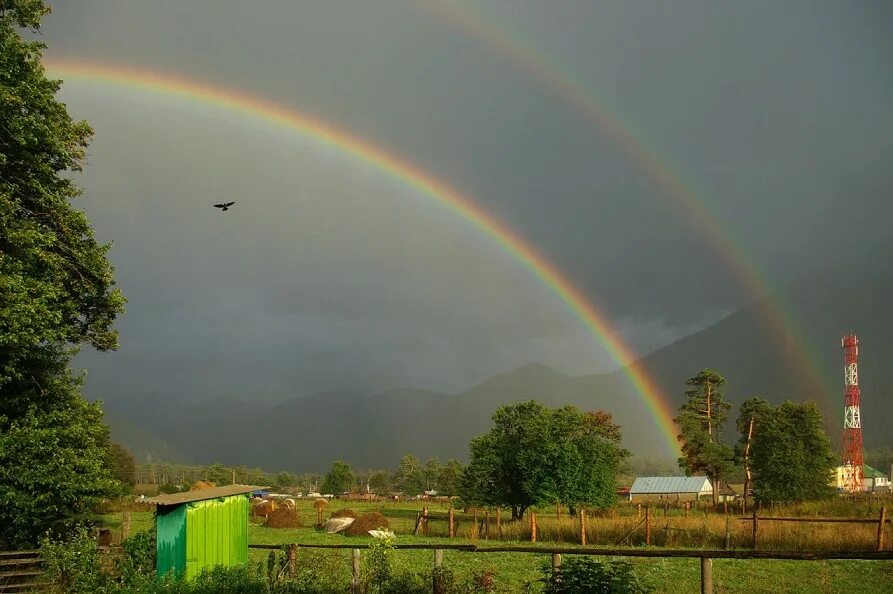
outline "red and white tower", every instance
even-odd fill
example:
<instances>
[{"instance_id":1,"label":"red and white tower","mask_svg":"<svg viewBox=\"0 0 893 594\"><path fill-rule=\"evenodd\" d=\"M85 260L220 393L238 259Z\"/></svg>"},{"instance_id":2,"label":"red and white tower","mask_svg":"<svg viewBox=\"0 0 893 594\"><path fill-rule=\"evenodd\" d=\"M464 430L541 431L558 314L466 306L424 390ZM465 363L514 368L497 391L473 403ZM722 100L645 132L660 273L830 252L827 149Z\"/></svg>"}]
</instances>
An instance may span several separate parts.
<instances>
[{"instance_id":1,"label":"red and white tower","mask_svg":"<svg viewBox=\"0 0 893 594\"><path fill-rule=\"evenodd\" d=\"M863 441L860 410L860 391L858 381L858 337L854 334L844 335L841 343L844 351L845 373L845 407L842 457L843 473L843 489L848 492L863 491Z\"/></svg>"}]
</instances>

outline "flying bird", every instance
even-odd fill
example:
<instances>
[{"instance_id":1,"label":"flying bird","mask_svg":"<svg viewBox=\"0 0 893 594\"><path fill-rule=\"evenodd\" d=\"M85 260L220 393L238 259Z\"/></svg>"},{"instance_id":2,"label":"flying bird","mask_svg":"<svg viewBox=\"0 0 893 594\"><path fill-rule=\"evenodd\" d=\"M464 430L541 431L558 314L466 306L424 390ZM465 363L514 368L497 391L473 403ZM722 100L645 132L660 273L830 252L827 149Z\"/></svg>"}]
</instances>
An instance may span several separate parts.
<instances>
[{"instance_id":1,"label":"flying bird","mask_svg":"<svg viewBox=\"0 0 893 594\"><path fill-rule=\"evenodd\" d=\"M218 204L214 204L213 206L222 210L220 211L227 211L231 205L232 207L232 205L236 202L232 201L230 202Z\"/></svg>"}]
</instances>

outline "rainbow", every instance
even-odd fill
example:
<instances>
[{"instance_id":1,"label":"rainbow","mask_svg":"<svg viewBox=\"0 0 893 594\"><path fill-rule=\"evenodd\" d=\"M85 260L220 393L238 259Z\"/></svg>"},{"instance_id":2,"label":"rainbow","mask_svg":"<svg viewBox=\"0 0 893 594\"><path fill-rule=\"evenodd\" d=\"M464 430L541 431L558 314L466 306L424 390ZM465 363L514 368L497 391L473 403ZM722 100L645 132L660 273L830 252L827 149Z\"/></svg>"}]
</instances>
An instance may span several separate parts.
<instances>
[{"instance_id":1,"label":"rainbow","mask_svg":"<svg viewBox=\"0 0 893 594\"><path fill-rule=\"evenodd\" d=\"M720 224L699 192L669 165L670 159L661 156L645 141L646 135L638 130L604 99L582 85L570 71L544 56L519 36L501 27L495 17L484 15L482 7L446 0L428 0L421 4L432 13L498 53L512 60L517 67L549 88L577 113L603 134L648 176L652 183L684 213L692 229L703 236L722 258L751 301L759 301L774 293L756 264L749 258L743 245L735 238L728 227ZM813 396L820 396L828 405L830 401L825 391L815 356L809 352L792 311L785 312L781 305L767 301L767 307L760 307L767 327L774 331L778 340L788 346L798 374Z\"/></svg>"},{"instance_id":2,"label":"rainbow","mask_svg":"<svg viewBox=\"0 0 893 594\"><path fill-rule=\"evenodd\" d=\"M516 259L565 303L621 367L649 410L670 453L678 454L677 431L672 419L674 415L665 396L642 368L633 364L635 356L619 335L607 323L603 314L556 268L516 233L497 220L470 199L403 159L327 123L295 110L244 93L170 75L127 67L114 66L84 61L46 60L48 72L69 80L134 89L214 106L274 126L290 130L374 167L432 199L488 236Z\"/></svg>"}]
</instances>

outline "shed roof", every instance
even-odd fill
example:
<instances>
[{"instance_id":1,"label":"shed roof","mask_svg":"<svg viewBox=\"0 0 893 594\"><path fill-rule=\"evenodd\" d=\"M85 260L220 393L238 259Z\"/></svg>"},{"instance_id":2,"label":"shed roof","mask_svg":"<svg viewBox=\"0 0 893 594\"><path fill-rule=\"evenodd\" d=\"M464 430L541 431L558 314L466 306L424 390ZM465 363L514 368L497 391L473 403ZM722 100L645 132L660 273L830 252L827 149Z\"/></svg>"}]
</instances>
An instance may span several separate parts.
<instances>
[{"instance_id":1,"label":"shed roof","mask_svg":"<svg viewBox=\"0 0 893 594\"><path fill-rule=\"evenodd\" d=\"M712 487L709 481L706 477L698 476L694 477L637 477L634 482L630 490L630 495L639 494L687 493L693 493L712 492Z\"/></svg>"},{"instance_id":2,"label":"shed roof","mask_svg":"<svg viewBox=\"0 0 893 594\"><path fill-rule=\"evenodd\" d=\"M865 464L863 468L863 476L866 478L888 478L887 475L870 466Z\"/></svg>"},{"instance_id":3,"label":"shed roof","mask_svg":"<svg viewBox=\"0 0 893 594\"><path fill-rule=\"evenodd\" d=\"M264 487L244 485L227 485L225 486L215 487L179 493L161 495L147 500L160 506L168 506L223 497L250 493L256 490L263 489Z\"/></svg>"}]
</instances>

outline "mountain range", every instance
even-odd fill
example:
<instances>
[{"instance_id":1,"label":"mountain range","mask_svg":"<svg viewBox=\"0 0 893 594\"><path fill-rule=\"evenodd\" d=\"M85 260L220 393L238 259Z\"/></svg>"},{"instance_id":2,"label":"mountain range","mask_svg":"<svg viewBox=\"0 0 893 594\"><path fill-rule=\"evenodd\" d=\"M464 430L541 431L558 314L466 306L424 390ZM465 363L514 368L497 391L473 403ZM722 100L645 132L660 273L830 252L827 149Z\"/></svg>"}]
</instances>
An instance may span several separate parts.
<instances>
[{"instance_id":1,"label":"mountain range","mask_svg":"<svg viewBox=\"0 0 893 594\"><path fill-rule=\"evenodd\" d=\"M228 400L170 404L152 397L105 404L114 439L127 445L139 458L146 454L172 461L256 466L297 471L324 471L334 459L343 459L358 468L395 467L403 454L465 459L469 439L488 430L491 413L501 404L536 398L550 406L572 404L585 409L609 410L624 429L624 445L638 455L672 457L647 407L627 379L627 370L573 377L541 364L532 363L489 379L461 393L446 394L411 388L397 388L374 394L323 392L270 405ZM893 312L893 263L887 255L864 267L845 267L797 280L784 292L742 308L714 324L662 348L632 364L652 377L674 412L684 400L684 380L706 367L718 370L727 380L726 398L735 405L754 395L773 401L814 399L824 412L828 432L835 444L840 442L843 408L843 366L840 337L852 331L860 336L860 377L863 424L866 448L892 444L888 428L893 425ZM731 442L733 427L730 423L726 433Z\"/></svg>"}]
</instances>

